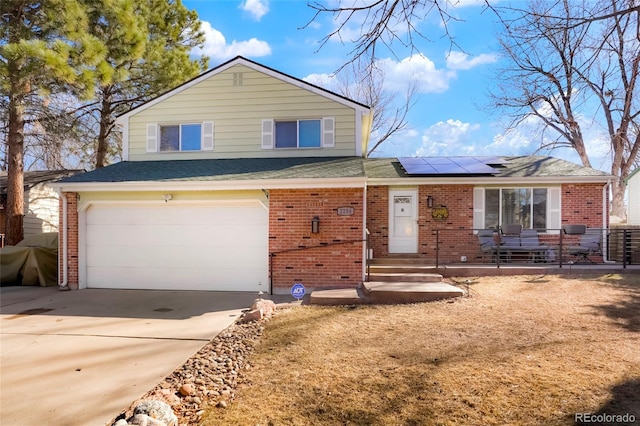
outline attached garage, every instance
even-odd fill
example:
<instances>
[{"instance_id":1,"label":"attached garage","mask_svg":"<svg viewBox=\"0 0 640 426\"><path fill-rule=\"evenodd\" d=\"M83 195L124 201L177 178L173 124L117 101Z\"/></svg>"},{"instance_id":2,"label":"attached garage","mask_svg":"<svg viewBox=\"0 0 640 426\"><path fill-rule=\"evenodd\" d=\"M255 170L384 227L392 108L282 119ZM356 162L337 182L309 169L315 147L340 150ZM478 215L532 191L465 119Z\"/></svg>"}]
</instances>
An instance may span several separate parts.
<instances>
[{"instance_id":1,"label":"attached garage","mask_svg":"<svg viewBox=\"0 0 640 426\"><path fill-rule=\"evenodd\" d=\"M84 228L84 260L80 259L80 264L86 265L79 278L89 288L233 291L268 291L268 210L259 200L234 200L197 203L183 203L172 201L164 203L93 203L86 208L81 216Z\"/></svg>"}]
</instances>

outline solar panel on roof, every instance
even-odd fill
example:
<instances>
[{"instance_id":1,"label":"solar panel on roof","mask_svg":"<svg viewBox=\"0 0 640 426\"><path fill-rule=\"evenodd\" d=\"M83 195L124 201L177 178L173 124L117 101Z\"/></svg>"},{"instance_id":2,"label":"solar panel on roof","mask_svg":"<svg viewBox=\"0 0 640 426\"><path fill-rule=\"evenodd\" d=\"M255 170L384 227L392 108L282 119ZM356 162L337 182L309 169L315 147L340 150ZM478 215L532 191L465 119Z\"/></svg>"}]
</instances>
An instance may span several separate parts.
<instances>
[{"instance_id":1,"label":"solar panel on roof","mask_svg":"<svg viewBox=\"0 0 640 426\"><path fill-rule=\"evenodd\" d=\"M499 171L487 164L487 161L497 161L500 157L404 157L398 159L408 175L492 175L499 174Z\"/></svg>"}]
</instances>

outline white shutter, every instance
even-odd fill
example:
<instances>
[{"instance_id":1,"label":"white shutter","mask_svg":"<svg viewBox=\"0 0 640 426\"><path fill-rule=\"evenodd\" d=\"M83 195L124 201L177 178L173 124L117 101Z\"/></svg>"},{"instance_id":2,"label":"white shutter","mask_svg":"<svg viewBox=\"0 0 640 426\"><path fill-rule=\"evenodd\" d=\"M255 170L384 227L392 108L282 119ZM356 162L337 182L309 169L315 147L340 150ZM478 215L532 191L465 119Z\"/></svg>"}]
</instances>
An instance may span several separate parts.
<instances>
[{"instance_id":1,"label":"white shutter","mask_svg":"<svg viewBox=\"0 0 640 426\"><path fill-rule=\"evenodd\" d=\"M474 188L473 193L473 227L475 230L480 229L484 229L485 225L484 215L485 209L485 193L484 188Z\"/></svg>"},{"instance_id":2,"label":"white shutter","mask_svg":"<svg viewBox=\"0 0 640 426\"><path fill-rule=\"evenodd\" d=\"M552 234L558 234L561 227L561 188L556 187L554 188L547 188L547 203L548 207L547 214L547 221L546 226L549 230L548 232Z\"/></svg>"},{"instance_id":3,"label":"white shutter","mask_svg":"<svg viewBox=\"0 0 640 426\"><path fill-rule=\"evenodd\" d=\"M152 124L147 124L146 135L146 152L158 152L158 125L154 123Z\"/></svg>"},{"instance_id":4,"label":"white shutter","mask_svg":"<svg viewBox=\"0 0 640 426\"><path fill-rule=\"evenodd\" d=\"M262 149L273 149L274 145L274 119L262 119L262 134L261 145Z\"/></svg>"},{"instance_id":5,"label":"white shutter","mask_svg":"<svg viewBox=\"0 0 640 426\"><path fill-rule=\"evenodd\" d=\"M322 119L322 148L330 148L335 146L335 133L334 129L335 125L335 119L332 117L326 117Z\"/></svg>"},{"instance_id":6,"label":"white shutter","mask_svg":"<svg viewBox=\"0 0 640 426\"><path fill-rule=\"evenodd\" d=\"M202 122L202 141L201 148L204 152L204 150L214 150L214 122Z\"/></svg>"}]
</instances>

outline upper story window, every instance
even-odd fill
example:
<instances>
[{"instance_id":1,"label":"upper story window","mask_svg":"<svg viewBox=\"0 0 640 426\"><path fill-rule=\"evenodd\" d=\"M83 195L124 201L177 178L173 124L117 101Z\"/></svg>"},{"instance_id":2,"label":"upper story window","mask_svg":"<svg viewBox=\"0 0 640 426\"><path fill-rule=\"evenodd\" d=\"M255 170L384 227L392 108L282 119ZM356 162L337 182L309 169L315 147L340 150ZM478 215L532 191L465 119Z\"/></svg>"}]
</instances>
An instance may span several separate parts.
<instances>
[{"instance_id":1,"label":"upper story window","mask_svg":"<svg viewBox=\"0 0 640 426\"><path fill-rule=\"evenodd\" d=\"M321 120L299 120L295 121L275 121L275 148L320 148L322 136L321 129Z\"/></svg>"},{"instance_id":2,"label":"upper story window","mask_svg":"<svg viewBox=\"0 0 640 426\"><path fill-rule=\"evenodd\" d=\"M292 149L315 148L331 148L335 146L335 138L334 133L335 119L332 117L327 117L320 119L279 120L269 119L262 120L262 140L261 145L263 149Z\"/></svg>"},{"instance_id":3,"label":"upper story window","mask_svg":"<svg viewBox=\"0 0 640 426\"><path fill-rule=\"evenodd\" d=\"M212 150L214 149L214 122L203 122L201 123L167 124L157 124L153 123L147 125L147 140L146 147L147 152L186 152Z\"/></svg>"},{"instance_id":4,"label":"upper story window","mask_svg":"<svg viewBox=\"0 0 640 426\"><path fill-rule=\"evenodd\" d=\"M496 229L507 224L520 224L525 229L536 229L544 231L557 232L560 227L560 189L553 187L546 188L542 187L537 188L529 187L515 187L511 188L474 188L474 229L492 228Z\"/></svg>"},{"instance_id":5,"label":"upper story window","mask_svg":"<svg viewBox=\"0 0 640 426\"><path fill-rule=\"evenodd\" d=\"M160 152L173 151L197 151L201 149L202 129L202 124L183 124L179 125L160 126Z\"/></svg>"}]
</instances>

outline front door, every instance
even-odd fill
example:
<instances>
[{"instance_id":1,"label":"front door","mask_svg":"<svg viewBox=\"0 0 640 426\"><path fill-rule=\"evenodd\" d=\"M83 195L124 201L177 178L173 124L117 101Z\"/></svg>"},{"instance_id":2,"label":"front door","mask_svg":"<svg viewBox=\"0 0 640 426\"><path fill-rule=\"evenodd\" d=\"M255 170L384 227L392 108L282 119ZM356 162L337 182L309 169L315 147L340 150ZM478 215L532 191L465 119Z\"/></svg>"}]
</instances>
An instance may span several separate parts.
<instances>
[{"instance_id":1,"label":"front door","mask_svg":"<svg viewBox=\"0 0 640 426\"><path fill-rule=\"evenodd\" d=\"M389 195L389 253L417 253L417 189L402 189L404 190L391 189Z\"/></svg>"}]
</instances>

